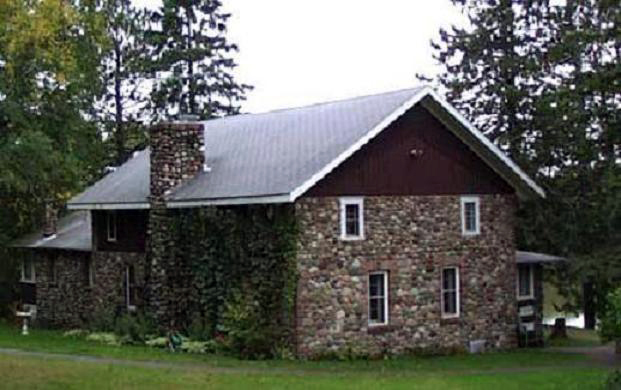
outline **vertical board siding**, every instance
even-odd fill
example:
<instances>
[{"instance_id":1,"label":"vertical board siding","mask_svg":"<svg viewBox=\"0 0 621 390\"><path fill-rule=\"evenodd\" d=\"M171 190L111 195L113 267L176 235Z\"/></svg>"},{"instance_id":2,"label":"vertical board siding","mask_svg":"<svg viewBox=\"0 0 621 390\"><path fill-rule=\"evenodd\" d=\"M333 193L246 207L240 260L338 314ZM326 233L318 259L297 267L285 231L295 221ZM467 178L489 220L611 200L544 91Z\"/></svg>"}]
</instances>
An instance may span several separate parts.
<instances>
[{"instance_id":1,"label":"vertical board siding","mask_svg":"<svg viewBox=\"0 0 621 390\"><path fill-rule=\"evenodd\" d=\"M424 108L417 106L404 115L306 193L307 197L346 195L437 195L513 193L513 188L497 174L458 138L430 113ZM419 156L411 156L411 150L418 150L423 153Z\"/></svg>"}]
</instances>

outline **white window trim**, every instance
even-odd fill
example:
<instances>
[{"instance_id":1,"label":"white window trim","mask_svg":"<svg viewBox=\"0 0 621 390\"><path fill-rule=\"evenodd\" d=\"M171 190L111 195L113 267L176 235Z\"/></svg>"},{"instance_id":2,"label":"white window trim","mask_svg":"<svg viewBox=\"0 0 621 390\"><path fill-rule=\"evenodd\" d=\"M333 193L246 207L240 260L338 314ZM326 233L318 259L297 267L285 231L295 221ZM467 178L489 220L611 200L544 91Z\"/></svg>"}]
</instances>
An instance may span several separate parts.
<instances>
[{"instance_id":1,"label":"white window trim","mask_svg":"<svg viewBox=\"0 0 621 390\"><path fill-rule=\"evenodd\" d=\"M363 240L365 236L364 227L364 199L361 197L340 197L340 222L341 234L340 236L341 240L350 241ZM359 215L358 223L359 225L359 235L355 236L346 234L346 205L358 205Z\"/></svg>"},{"instance_id":2,"label":"white window trim","mask_svg":"<svg viewBox=\"0 0 621 390\"><path fill-rule=\"evenodd\" d=\"M25 276L25 262L26 261L22 260L21 267L21 275L20 282L23 283L28 283L35 284L36 282L36 272L35 261L31 259L29 261L31 269L31 273L32 277L31 279L26 279Z\"/></svg>"},{"instance_id":3,"label":"white window trim","mask_svg":"<svg viewBox=\"0 0 621 390\"><path fill-rule=\"evenodd\" d=\"M107 217L106 218L107 240L109 242L116 242L117 240L118 229L117 228L117 215L115 211L110 211L106 213ZM111 226L113 229L114 234L112 236L111 231L112 231Z\"/></svg>"},{"instance_id":4,"label":"white window trim","mask_svg":"<svg viewBox=\"0 0 621 390\"><path fill-rule=\"evenodd\" d=\"M440 282L441 283L440 288L441 297L440 301L441 307L441 316L443 319L460 318L460 272L459 267L455 266L450 266L448 267L444 267L441 269ZM445 313L444 296L445 291L443 280L444 274L444 270L449 269L455 269L455 277L456 307L456 313Z\"/></svg>"},{"instance_id":5,"label":"white window trim","mask_svg":"<svg viewBox=\"0 0 621 390\"><path fill-rule=\"evenodd\" d=\"M535 298L534 293L534 268L532 264L529 264L525 266L523 265L518 267L516 287L516 291L518 300L531 300ZM521 266L529 270L530 287L530 291L528 295L520 295L520 279L519 270Z\"/></svg>"},{"instance_id":6,"label":"white window trim","mask_svg":"<svg viewBox=\"0 0 621 390\"><path fill-rule=\"evenodd\" d=\"M462 234L465 236L472 236L480 234L480 198L477 196L462 196L460 201L461 207L461 218ZM475 217L476 229L473 231L468 231L466 228L466 211L465 204L468 203L475 203Z\"/></svg>"},{"instance_id":7,"label":"white window trim","mask_svg":"<svg viewBox=\"0 0 621 390\"><path fill-rule=\"evenodd\" d=\"M387 271L377 271L373 272L370 272L368 276L367 298L368 308L368 327L384 326L388 325L389 321L389 305L388 286L389 280ZM371 277L375 275L382 275L384 280L384 322L371 322L371 304L370 285Z\"/></svg>"},{"instance_id":8,"label":"white window trim","mask_svg":"<svg viewBox=\"0 0 621 390\"><path fill-rule=\"evenodd\" d=\"M127 265L125 268L125 292L126 304L128 311L134 311L136 310L136 306L134 304L130 304L130 289L131 291L130 284L130 269L131 265Z\"/></svg>"}]
</instances>

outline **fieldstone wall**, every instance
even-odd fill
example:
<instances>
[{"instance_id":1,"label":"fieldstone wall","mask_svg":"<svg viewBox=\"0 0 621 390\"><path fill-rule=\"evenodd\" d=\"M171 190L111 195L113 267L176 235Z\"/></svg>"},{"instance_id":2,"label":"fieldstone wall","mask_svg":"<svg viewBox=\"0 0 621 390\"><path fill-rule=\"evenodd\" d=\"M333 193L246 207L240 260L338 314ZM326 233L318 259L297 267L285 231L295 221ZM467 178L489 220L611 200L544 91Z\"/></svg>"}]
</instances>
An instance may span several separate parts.
<instances>
[{"instance_id":1,"label":"fieldstone wall","mask_svg":"<svg viewBox=\"0 0 621 390\"><path fill-rule=\"evenodd\" d=\"M37 294L37 323L43 326L57 328L74 328L82 326L88 319L92 305L92 290L84 277L84 268L90 257L90 253L58 250L38 250L35 255L36 282ZM56 277L55 282L52 276L53 268L55 268Z\"/></svg>"},{"instance_id":2,"label":"fieldstone wall","mask_svg":"<svg viewBox=\"0 0 621 390\"><path fill-rule=\"evenodd\" d=\"M481 235L467 237L461 235L460 196L422 196L366 197L364 203L365 239L361 241L340 241L339 198L301 198L296 204L296 213L300 227L298 262L300 277L297 296L296 327L298 354L302 356L321 355L332 351L349 349L368 354L390 353L435 352L466 349L469 341L483 339L490 348L508 348L516 345L517 308L515 284L516 278L514 235L514 215L516 200L513 195L480 195ZM377 270L389 271L389 325L368 327L368 273ZM460 270L460 317L456 319L441 319L440 280L442 266L458 266Z\"/></svg>"},{"instance_id":3,"label":"fieldstone wall","mask_svg":"<svg viewBox=\"0 0 621 390\"><path fill-rule=\"evenodd\" d=\"M134 265L134 275L137 292L137 300L135 305L138 309L144 305L144 287L146 282L145 277L146 266L147 266L145 253L131 252L101 252L97 251L92 253L92 286L93 298L92 313L95 315L101 315L105 313L113 314L117 316L127 311L126 292L125 288L126 282L126 270L128 265Z\"/></svg>"},{"instance_id":4,"label":"fieldstone wall","mask_svg":"<svg viewBox=\"0 0 621 390\"><path fill-rule=\"evenodd\" d=\"M92 252L94 253L56 250L47 250L36 253L37 323L45 327L60 328L78 328L84 326L96 315L119 315L127 310L125 298L125 274L127 265L133 264L135 269L135 280L138 294L136 306L140 307L144 303L142 293L144 287L146 262L144 253L118 252ZM56 281L51 277L52 269L51 263L53 259L56 276ZM89 263L91 268L90 277L88 271Z\"/></svg>"}]
</instances>

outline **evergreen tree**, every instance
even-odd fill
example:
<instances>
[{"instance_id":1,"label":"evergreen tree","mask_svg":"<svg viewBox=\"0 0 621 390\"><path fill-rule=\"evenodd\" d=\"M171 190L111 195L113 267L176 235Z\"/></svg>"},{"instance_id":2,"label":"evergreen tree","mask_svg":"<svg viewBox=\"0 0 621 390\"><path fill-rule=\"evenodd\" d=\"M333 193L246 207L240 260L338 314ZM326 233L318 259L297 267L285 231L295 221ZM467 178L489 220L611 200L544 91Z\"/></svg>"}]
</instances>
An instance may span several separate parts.
<instances>
[{"instance_id":1,"label":"evergreen tree","mask_svg":"<svg viewBox=\"0 0 621 390\"><path fill-rule=\"evenodd\" d=\"M491 0L455 0L469 16L471 27L441 31L441 41L434 45L436 57L444 68L437 81L448 90L448 96L458 107L546 188L547 198L521 203L518 235L520 247L565 255L572 259L570 273L566 276L580 282L590 281L596 284L596 295L605 296L609 288L621 279L621 178L619 166L621 131L620 45L621 29L619 1L601 0L569 0L563 5L551 6L545 1ZM567 288L567 278L558 284Z\"/></svg>"},{"instance_id":2,"label":"evergreen tree","mask_svg":"<svg viewBox=\"0 0 621 390\"><path fill-rule=\"evenodd\" d=\"M109 39L109 46L102 60L102 75L105 88L102 99L99 103L97 109L97 115L104 126L105 132L109 137L109 142L113 144L112 160L116 165L120 165L128 158L131 151L144 146L146 142L145 130L142 123L149 120L149 116L145 117L145 108L149 100L151 80L146 77L145 70L145 64L148 60L149 48L145 39L146 17L146 10L139 10L133 6L131 0L103 0L101 7L106 20L106 28Z\"/></svg>"},{"instance_id":3,"label":"evergreen tree","mask_svg":"<svg viewBox=\"0 0 621 390\"><path fill-rule=\"evenodd\" d=\"M149 32L151 42L155 47L151 70L159 77L152 95L153 106L158 118L169 118L182 114L198 115L201 119L237 114L240 109L239 105L250 87L236 81L232 72L236 65L232 56L238 49L236 45L228 42L226 35L226 25L230 15L221 10L222 4L221 0L164 0L161 9L150 16L155 27Z\"/></svg>"},{"instance_id":4,"label":"evergreen tree","mask_svg":"<svg viewBox=\"0 0 621 390\"><path fill-rule=\"evenodd\" d=\"M538 49L545 45L550 36L545 28L549 12L547 0L516 1L512 0L453 0L454 5L459 6L469 19L470 27L453 27L449 30L440 29L440 42L432 42L436 60L440 63L442 69L436 81L446 89L448 100L470 120L483 130L486 136L504 149L513 159L529 168L526 163L531 152L532 125L534 102L542 76L541 58ZM426 76L418 75L419 79L430 81Z\"/></svg>"}]
</instances>

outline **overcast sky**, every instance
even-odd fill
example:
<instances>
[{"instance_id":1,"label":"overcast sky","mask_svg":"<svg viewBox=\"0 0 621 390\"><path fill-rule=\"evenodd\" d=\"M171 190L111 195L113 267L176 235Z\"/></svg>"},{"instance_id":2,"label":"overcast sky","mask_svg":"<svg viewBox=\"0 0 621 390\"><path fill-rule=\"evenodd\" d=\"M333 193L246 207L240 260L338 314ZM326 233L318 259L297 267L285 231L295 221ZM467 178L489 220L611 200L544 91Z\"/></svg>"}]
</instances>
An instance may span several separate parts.
<instances>
[{"instance_id":1,"label":"overcast sky","mask_svg":"<svg viewBox=\"0 0 621 390\"><path fill-rule=\"evenodd\" d=\"M416 84L415 74L420 71L428 75L436 70L429 43L432 38L436 38L440 27L463 22L463 17L447 0L225 0L225 9L233 14L229 24L229 39L240 46L237 74L239 81L256 86L242 107L244 112L257 112L412 87ZM158 0L139 0L140 4L158 5Z\"/></svg>"}]
</instances>

